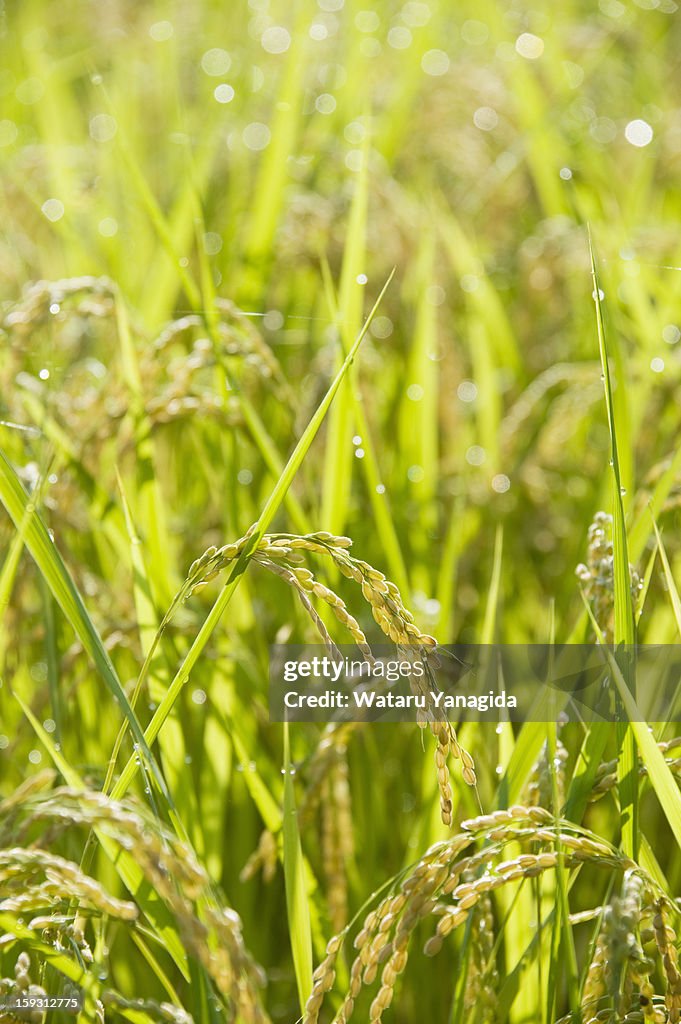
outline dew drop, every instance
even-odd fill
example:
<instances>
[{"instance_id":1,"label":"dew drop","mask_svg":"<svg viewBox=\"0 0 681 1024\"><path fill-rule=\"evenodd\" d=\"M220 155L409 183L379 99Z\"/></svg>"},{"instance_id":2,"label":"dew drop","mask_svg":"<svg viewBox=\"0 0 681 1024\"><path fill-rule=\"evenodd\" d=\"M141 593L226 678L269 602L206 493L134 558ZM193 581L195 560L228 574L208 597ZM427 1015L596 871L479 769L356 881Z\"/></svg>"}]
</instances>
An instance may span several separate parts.
<instances>
[{"instance_id":1,"label":"dew drop","mask_svg":"<svg viewBox=\"0 0 681 1024\"><path fill-rule=\"evenodd\" d=\"M627 124L624 133L626 139L633 147L642 148L648 145L652 141L654 134L652 127L645 121L641 119L634 119Z\"/></svg>"}]
</instances>

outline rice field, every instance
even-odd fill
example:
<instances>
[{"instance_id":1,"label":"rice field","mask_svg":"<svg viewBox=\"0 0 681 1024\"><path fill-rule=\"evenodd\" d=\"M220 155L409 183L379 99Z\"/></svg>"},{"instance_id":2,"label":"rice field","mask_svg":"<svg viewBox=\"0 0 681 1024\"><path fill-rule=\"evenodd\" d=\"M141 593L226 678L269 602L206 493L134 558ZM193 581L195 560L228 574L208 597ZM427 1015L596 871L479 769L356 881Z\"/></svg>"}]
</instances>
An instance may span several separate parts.
<instances>
[{"instance_id":1,"label":"rice field","mask_svg":"<svg viewBox=\"0 0 681 1024\"><path fill-rule=\"evenodd\" d=\"M680 21L675 0L525 2L418 0L198 0L194 4L29 0L0 7L0 1022L336 1024L669 1022L680 1021L681 723L636 721L633 668L623 649L680 643L681 211ZM347 645L360 657L382 645L436 657L442 644L600 644L632 722L480 721L281 723L269 720L268 679L272 644Z\"/></svg>"}]
</instances>

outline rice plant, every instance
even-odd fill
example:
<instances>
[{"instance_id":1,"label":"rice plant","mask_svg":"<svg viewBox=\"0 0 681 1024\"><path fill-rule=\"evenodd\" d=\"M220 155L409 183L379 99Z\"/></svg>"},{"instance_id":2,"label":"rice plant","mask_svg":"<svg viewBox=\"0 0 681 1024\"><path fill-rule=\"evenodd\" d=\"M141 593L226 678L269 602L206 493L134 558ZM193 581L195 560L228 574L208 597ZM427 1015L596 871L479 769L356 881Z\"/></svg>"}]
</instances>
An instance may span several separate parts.
<instances>
[{"instance_id":1,"label":"rice plant","mask_svg":"<svg viewBox=\"0 0 681 1024\"><path fill-rule=\"evenodd\" d=\"M0 1021L321 1024L355 1021L533 1024L680 1021L681 725L639 721L632 646L679 644L680 383L679 220L678 10L674 0L554 4L419 0L200 1L192 4L36 0L0 7L2 199L0 246ZM427 698L448 644L597 644L626 720L469 721L428 711L405 723L272 721L267 701L272 646L319 644L333 660L346 643L370 665L383 647L424 666Z\"/></svg>"}]
</instances>

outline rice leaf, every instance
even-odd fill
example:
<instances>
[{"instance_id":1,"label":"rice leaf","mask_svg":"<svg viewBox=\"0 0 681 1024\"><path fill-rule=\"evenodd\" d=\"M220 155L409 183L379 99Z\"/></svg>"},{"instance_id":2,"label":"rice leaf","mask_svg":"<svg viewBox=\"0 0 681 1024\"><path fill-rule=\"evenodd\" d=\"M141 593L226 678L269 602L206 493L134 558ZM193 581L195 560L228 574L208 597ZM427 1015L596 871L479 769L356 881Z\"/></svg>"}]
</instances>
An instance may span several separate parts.
<instances>
[{"instance_id":1,"label":"rice leaf","mask_svg":"<svg viewBox=\"0 0 681 1024\"><path fill-rule=\"evenodd\" d=\"M298 826L289 744L289 725L284 723L284 791L283 814L283 856L288 924L301 1012L304 1016L305 1004L312 988L312 941L306 875Z\"/></svg>"},{"instance_id":2,"label":"rice leaf","mask_svg":"<svg viewBox=\"0 0 681 1024\"><path fill-rule=\"evenodd\" d=\"M664 574L677 628L681 636L681 599L673 575L665 548L657 524L653 517L653 527Z\"/></svg>"},{"instance_id":3,"label":"rice leaf","mask_svg":"<svg viewBox=\"0 0 681 1024\"><path fill-rule=\"evenodd\" d=\"M618 447L618 437L610 369L603 318L600 288L593 245L589 234L589 246L599 348L603 379L606 410L610 440L610 459L613 496L613 565L614 587L614 643L626 646L622 661L628 684L635 694L635 669L631 662L635 640L635 624L629 565L626 524L623 501L623 488ZM635 858L639 840L638 815L638 783L636 742L631 729L626 726L618 726L620 745L618 774L622 820L622 840L624 848L631 857Z\"/></svg>"},{"instance_id":4,"label":"rice leaf","mask_svg":"<svg viewBox=\"0 0 681 1024\"><path fill-rule=\"evenodd\" d=\"M126 719L135 741L152 771L161 792L168 795L163 777L147 743L138 720L131 706L97 630L55 544L35 507L25 492L12 466L4 453L0 449L0 498L57 602L72 626L85 651L89 654L99 673Z\"/></svg>"},{"instance_id":5,"label":"rice leaf","mask_svg":"<svg viewBox=\"0 0 681 1024\"><path fill-rule=\"evenodd\" d=\"M168 909L146 880L132 853L123 850L102 829L94 829L97 839L104 852L116 869L122 881L149 922L161 942L183 975L188 978L185 952ZM27 705L15 694L17 700L39 739L68 786L81 792L87 788L83 779L61 751L57 749L52 739Z\"/></svg>"}]
</instances>

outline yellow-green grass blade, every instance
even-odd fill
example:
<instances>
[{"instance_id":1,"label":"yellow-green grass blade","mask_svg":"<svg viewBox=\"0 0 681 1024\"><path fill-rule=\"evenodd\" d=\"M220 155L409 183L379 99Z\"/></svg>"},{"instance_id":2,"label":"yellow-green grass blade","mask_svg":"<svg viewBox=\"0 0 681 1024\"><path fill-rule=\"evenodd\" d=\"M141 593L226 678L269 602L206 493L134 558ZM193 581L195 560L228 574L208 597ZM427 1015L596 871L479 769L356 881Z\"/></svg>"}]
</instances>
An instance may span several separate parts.
<instances>
[{"instance_id":1,"label":"yellow-green grass blade","mask_svg":"<svg viewBox=\"0 0 681 1024\"><path fill-rule=\"evenodd\" d=\"M556 847L558 858L555 874L556 889L558 897L555 902L556 912L553 920L551 946L548 968L546 1008L547 1020L554 1020L558 986L563 972L563 963L567 960L567 985L570 1011L578 1011L580 995L579 973L573 935L569 918L568 875L564 861L562 846L558 840ZM560 803L556 764L557 734L557 725L554 721L547 724L547 759L551 776L552 797L554 814L558 823L562 811Z\"/></svg>"},{"instance_id":2,"label":"yellow-green grass blade","mask_svg":"<svg viewBox=\"0 0 681 1024\"><path fill-rule=\"evenodd\" d=\"M498 524L495 534L493 561L490 581L488 586L485 612L480 635L480 642L491 658L495 657L492 645L496 636L498 609L501 587L504 537L502 524ZM506 968L510 971L515 963L516 951L522 942L523 918L532 912L532 890L528 887L521 887L516 896L522 911L515 915L508 913L513 896L507 892L495 894L501 912L507 915L506 929L508 936L506 951ZM533 987L526 987L520 994L518 999L511 1009L511 1019L520 1021L526 1015L536 1014L538 1007L538 990ZM507 722L502 727L499 743L508 748L511 728ZM515 844L510 844L508 856L512 857L516 848Z\"/></svg>"},{"instance_id":3,"label":"yellow-green grass blade","mask_svg":"<svg viewBox=\"0 0 681 1024\"><path fill-rule=\"evenodd\" d=\"M351 395L354 371L350 369L347 377L340 386L337 400L329 416L325 452L320 520L322 527L334 533L343 533L350 501L354 458L351 441L353 420ZM357 281L358 275L364 271L366 244L365 239L369 196L368 181L368 167L370 134L367 130L362 151L362 161L356 180L346 236L339 294L339 325L341 344L337 357L340 363L351 347L361 321L364 288Z\"/></svg>"},{"instance_id":4,"label":"yellow-green grass blade","mask_svg":"<svg viewBox=\"0 0 681 1024\"><path fill-rule=\"evenodd\" d=\"M511 806L517 802L541 750L545 737L545 724L540 721L529 721L524 723L518 734L511 757L498 789L497 800L498 807L503 808ZM549 710L547 705L547 715Z\"/></svg>"},{"instance_id":5,"label":"yellow-green grass blade","mask_svg":"<svg viewBox=\"0 0 681 1024\"><path fill-rule=\"evenodd\" d=\"M284 818L281 802L273 796L272 788L265 779L257 764L254 765L249 749L249 738L245 735L240 719L241 709L237 709L240 713L234 715L223 712L225 732L233 743L235 757L242 770L242 778L250 796L266 828L276 837L282 836ZM325 944L320 916L314 897L317 886L316 878L308 861L303 854L303 862L306 880L305 887L309 900L309 913L313 943L318 956L323 955ZM279 856L283 858L283 843L279 849Z\"/></svg>"},{"instance_id":6,"label":"yellow-green grass blade","mask_svg":"<svg viewBox=\"0 0 681 1024\"><path fill-rule=\"evenodd\" d=\"M428 554L438 527L438 510L436 498L439 475L439 365L437 361L438 332L437 309L430 296L430 289L434 281L436 241L432 230L424 228L414 275L416 294L415 324L401 397L399 416L400 457L402 476L410 481L410 498L418 510L419 529L412 532L413 590L432 594L433 583L427 570Z\"/></svg>"},{"instance_id":7,"label":"yellow-green grass blade","mask_svg":"<svg viewBox=\"0 0 681 1024\"><path fill-rule=\"evenodd\" d=\"M40 424L41 431L54 449L55 453L63 459L68 469L72 471L90 505L101 528L93 532L92 541L104 562L104 537L119 558L125 558L127 551L127 542L124 523L120 511L95 478L82 463L78 447L68 436L65 431L49 413L45 410L36 396L27 391L20 394L22 404L33 422Z\"/></svg>"},{"instance_id":8,"label":"yellow-green grass blade","mask_svg":"<svg viewBox=\"0 0 681 1024\"><path fill-rule=\"evenodd\" d=\"M0 572L0 679L3 673L5 656L8 646L11 640L4 627L6 620L5 614L9 605L11 595L24 546L24 540L23 533L33 512L33 507L38 500L40 491L39 486L33 495L33 504L27 506L21 526L14 534L7 551Z\"/></svg>"},{"instance_id":9,"label":"yellow-green grass blade","mask_svg":"<svg viewBox=\"0 0 681 1024\"><path fill-rule=\"evenodd\" d=\"M359 380L351 380L350 392L352 401L352 409L358 433L361 437L364 458L360 460L370 502L376 525L376 531L384 550L390 575L406 599L409 592L408 576L399 538L391 511L387 488L382 483L378 457L373 439L372 432L360 390ZM338 309L329 267L327 260L322 260L322 273L327 304L335 321L338 317Z\"/></svg>"},{"instance_id":10,"label":"yellow-green grass blade","mask_svg":"<svg viewBox=\"0 0 681 1024\"><path fill-rule=\"evenodd\" d=\"M161 791L167 792L161 772L147 744L139 722L129 702L106 649L58 550L39 514L24 490L13 467L0 449L0 498L54 597L95 666L129 725L135 741L148 764Z\"/></svg>"},{"instance_id":11,"label":"yellow-green grass blade","mask_svg":"<svg viewBox=\"0 0 681 1024\"><path fill-rule=\"evenodd\" d=\"M613 542L615 615L614 636L616 645L622 643L632 645L635 641L635 633L626 526L622 493L623 487L618 440L618 426L613 398L610 364L606 342L600 288L593 246L589 241L598 340L603 380L606 411L610 441L610 464L613 489Z\"/></svg>"},{"instance_id":12,"label":"yellow-green grass blade","mask_svg":"<svg viewBox=\"0 0 681 1024\"><path fill-rule=\"evenodd\" d=\"M635 612L637 625L642 616L653 575L658 552L657 547L654 547L649 556L643 576L641 590L637 598Z\"/></svg>"},{"instance_id":13,"label":"yellow-green grass blade","mask_svg":"<svg viewBox=\"0 0 681 1024\"><path fill-rule=\"evenodd\" d=\"M515 1005L519 993L529 981L525 976L532 966L532 954L539 955L541 937L546 928L552 925L555 918L555 907L553 907L542 919L536 934L527 942L521 945L514 968L503 981L498 994L498 1006L503 1007ZM577 870L570 878L568 888L572 888L578 876ZM575 1015L574 1024L578 1024L579 1017ZM544 1020L543 1014L539 1019Z\"/></svg>"},{"instance_id":14,"label":"yellow-green grass blade","mask_svg":"<svg viewBox=\"0 0 681 1024\"><path fill-rule=\"evenodd\" d=\"M159 480L158 463L150 419L145 413L142 381L137 352L132 336L127 309L121 295L116 292L116 325L121 354L121 367L129 395L128 415L132 421L135 454L136 482L134 497L139 503L141 520L145 525L145 547L148 552L150 583L157 602L168 603L177 588L177 581L173 580L170 568L174 562L170 531L167 526L167 517ZM145 610L145 617L141 621L144 625L148 622L148 614L154 613L153 605ZM130 520L128 516L126 523L130 538Z\"/></svg>"},{"instance_id":15,"label":"yellow-green grass blade","mask_svg":"<svg viewBox=\"0 0 681 1024\"><path fill-rule=\"evenodd\" d=\"M449 514L438 572L436 595L440 607L438 627L435 634L440 643L449 643L454 634L453 629L454 610L459 561L479 531L481 523L481 518L478 508L467 506L461 496L454 500Z\"/></svg>"},{"instance_id":16,"label":"yellow-green grass blade","mask_svg":"<svg viewBox=\"0 0 681 1024\"><path fill-rule=\"evenodd\" d=\"M145 544L140 540L121 476L117 473L132 564L133 592L142 653L145 659L153 649L159 626L158 605L169 602L178 585L170 568L174 560L164 501L159 482L158 461L151 423L145 412L141 374L126 308L121 296L116 294L116 321L123 373L129 394L129 415L132 421L135 452L135 479L130 485L140 517L146 528ZM179 722L170 721L167 735L160 739L161 758L166 779L176 807L178 818L190 823L197 821L196 797L190 778L185 770L185 738ZM169 679L168 666L161 660L151 659L147 681L139 677L134 692L134 701L138 698L141 687L146 681L152 702L160 702L166 690ZM110 787L124 730L124 724L117 738L113 755L109 762L105 791Z\"/></svg>"},{"instance_id":17,"label":"yellow-green grass blade","mask_svg":"<svg viewBox=\"0 0 681 1024\"><path fill-rule=\"evenodd\" d=\"M642 721L635 699L621 670L616 657L604 643L603 635L591 609L583 598L588 616L602 646L609 665L631 728L636 738L643 762L647 768L648 778L671 828L674 837L681 849L681 797L676 780L672 774L658 745L646 722Z\"/></svg>"},{"instance_id":18,"label":"yellow-green grass blade","mask_svg":"<svg viewBox=\"0 0 681 1024\"><path fill-rule=\"evenodd\" d=\"M308 8L309 0L298 4L298 14L292 35L292 43L286 58L286 64L271 124L271 139L263 157L255 183L248 225L248 238L245 255L247 277L240 290L249 303L260 296L264 282L264 273L269 263L273 240L284 199L289 172L289 163L300 129L302 95L307 67L308 34L306 30L310 15Z\"/></svg>"},{"instance_id":19,"label":"yellow-green grass blade","mask_svg":"<svg viewBox=\"0 0 681 1024\"><path fill-rule=\"evenodd\" d=\"M662 564L664 575L677 629L681 636L681 599L673 575L667 554L657 523L653 520L653 525L657 546Z\"/></svg>"},{"instance_id":20,"label":"yellow-green grass blade","mask_svg":"<svg viewBox=\"0 0 681 1024\"><path fill-rule=\"evenodd\" d=\"M133 855L124 850L100 829L95 828L94 832L104 852L114 866L122 881L149 922L162 944L184 976L188 978L185 952L169 910L146 880ZM28 706L15 694L17 700L39 739L68 786L75 790L83 791L87 788L83 779L62 753Z\"/></svg>"},{"instance_id":21,"label":"yellow-green grass blade","mask_svg":"<svg viewBox=\"0 0 681 1024\"><path fill-rule=\"evenodd\" d=\"M662 511L664 505L681 473L681 444L676 449L667 467L655 485L649 503L649 510L644 508L632 526L629 539L630 553L632 559L637 560L644 551L652 530L650 512L656 520Z\"/></svg>"},{"instance_id":22,"label":"yellow-green grass blade","mask_svg":"<svg viewBox=\"0 0 681 1024\"><path fill-rule=\"evenodd\" d=\"M184 262L182 253L178 250L171 226L149 184L139 162L132 143L123 127L123 119L117 117L117 111L100 79L98 86L104 105L119 126L116 135L116 145L126 169L129 181L133 184L152 225L174 266L176 274L192 307L196 309L200 308L200 290ZM189 225L191 230L191 219Z\"/></svg>"},{"instance_id":23,"label":"yellow-green grass blade","mask_svg":"<svg viewBox=\"0 0 681 1024\"><path fill-rule=\"evenodd\" d=\"M584 740L580 749L568 792L565 811L565 817L569 820L579 823L582 819L587 806L599 766L603 759L604 752L613 731L610 723L596 722L589 725Z\"/></svg>"},{"instance_id":24,"label":"yellow-green grass blade","mask_svg":"<svg viewBox=\"0 0 681 1024\"><path fill-rule=\"evenodd\" d=\"M23 526L14 535L4 558L0 572L0 620L4 620L4 614L9 604L11 594L24 545L22 532ZM4 653L5 639L3 632L2 641L2 649ZM32 513L30 508L28 512L29 518Z\"/></svg>"},{"instance_id":25,"label":"yellow-green grass blade","mask_svg":"<svg viewBox=\"0 0 681 1024\"><path fill-rule=\"evenodd\" d=\"M239 396L241 411L248 430L262 456L264 462L274 479L278 481L286 467L276 445L271 438L256 408L242 391ZM311 532L311 526L310 521L299 501L293 493L287 493L285 497L286 508L296 529L303 533Z\"/></svg>"},{"instance_id":26,"label":"yellow-green grass blade","mask_svg":"<svg viewBox=\"0 0 681 1024\"><path fill-rule=\"evenodd\" d=\"M479 642L484 646L494 644L497 621L499 600L501 587L503 548L504 537L502 524L498 524L495 535L493 562L491 579L488 591L484 618Z\"/></svg>"},{"instance_id":27,"label":"yellow-green grass blade","mask_svg":"<svg viewBox=\"0 0 681 1024\"><path fill-rule=\"evenodd\" d=\"M525 147L525 158L543 208L547 217L565 215L568 206L558 171L562 162L565 145L559 133L554 130L552 119L553 112L547 94L534 70L528 66L531 62L521 60L512 62L513 90L518 98L517 111Z\"/></svg>"},{"instance_id":28,"label":"yellow-green grass blade","mask_svg":"<svg viewBox=\"0 0 681 1024\"><path fill-rule=\"evenodd\" d=\"M171 719L165 734L159 739L164 776L173 800L169 806L171 817L182 839L188 838L181 819L194 824L197 819L196 799L190 777L185 769L185 737L179 722ZM146 657L151 650L158 628L157 614L151 595L151 585L141 543L135 528L122 480L118 474L118 482L130 543L130 558L132 565L134 602L142 652ZM168 674L164 661L151 659L149 667L148 679L149 695L153 701L160 701L167 688ZM127 724L124 720L117 736L109 762L103 790L106 794L110 789ZM139 677L129 703L134 708L139 697L143 680Z\"/></svg>"},{"instance_id":29,"label":"yellow-green grass blade","mask_svg":"<svg viewBox=\"0 0 681 1024\"><path fill-rule=\"evenodd\" d=\"M178 264L167 250L152 261L144 290L138 301L142 306L145 318L150 325L155 325L172 315L177 296L178 275L177 270ZM167 220L171 236L179 253L191 250L194 225L194 195L187 179L181 175L182 186L169 214ZM215 157L218 133L204 132L196 149L191 152L193 187L205 189L208 185ZM184 147L186 152L189 148L189 140Z\"/></svg>"},{"instance_id":30,"label":"yellow-green grass blade","mask_svg":"<svg viewBox=\"0 0 681 1024\"><path fill-rule=\"evenodd\" d=\"M606 654L623 704L648 774L648 778L671 828L674 837L681 850L681 796L677 782L672 774L658 745L646 722L640 720L641 716L627 682L613 654L606 648Z\"/></svg>"},{"instance_id":31,"label":"yellow-green grass blade","mask_svg":"<svg viewBox=\"0 0 681 1024\"><path fill-rule=\"evenodd\" d=\"M80 117L77 100L71 91L68 71L55 62L47 51L46 39L41 42L34 38L34 45L24 49L28 73L45 83L46 87L40 103L34 104L33 111L47 166L47 173L54 195L61 197L66 208L72 211L77 208L79 188L78 178L73 163L69 158L64 129L65 124L78 124ZM68 234L68 244L63 247L61 257L64 267L63 272L68 275L85 266L94 268L96 257L84 234L72 215L64 219L68 222L63 228Z\"/></svg>"},{"instance_id":32,"label":"yellow-green grass blade","mask_svg":"<svg viewBox=\"0 0 681 1024\"><path fill-rule=\"evenodd\" d=\"M167 994L171 1002L177 1006L181 1006L181 1002L176 990L166 972L148 944L144 939L139 930L134 930L131 935L132 940L149 966Z\"/></svg>"},{"instance_id":33,"label":"yellow-green grass blade","mask_svg":"<svg viewBox=\"0 0 681 1024\"><path fill-rule=\"evenodd\" d=\"M675 899L674 892L657 858L645 833L642 833L639 852L639 863L658 884L662 890L667 893L670 899Z\"/></svg>"},{"instance_id":34,"label":"yellow-green grass blade","mask_svg":"<svg viewBox=\"0 0 681 1024\"><path fill-rule=\"evenodd\" d=\"M41 576L40 589L45 627L45 657L50 697L51 711L54 722L54 734L56 742L61 742L62 734L62 705L64 701L64 697L59 685L59 661L54 598L45 580ZM0 622L2 617L0 612Z\"/></svg>"},{"instance_id":35,"label":"yellow-green grass blade","mask_svg":"<svg viewBox=\"0 0 681 1024\"><path fill-rule=\"evenodd\" d=\"M218 678L213 680L211 687L211 702L208 708L203 736L203 754L200 773L200 800L201 838L203 857L211 877L219 879L223 872L225 811L228 801L228 792L233 772L233 744L229 733L222 724L219 712L215 706L227 697L223 679ZM198 830L194 842L198 841Z\"/></svg>"},{"instance_id":36,"label":"yellow-green grass blade","mask_svg":"<svg viewBox=\"0 0 681 1024\"><path fill-rule=\"evenodd\" d=\"M500 296L485 271L480 258L461 225L450 210L443 208L439 220L442 237L453 270L459 279L470 277L470 291L466 291L466 302L470 324L478 323L484 328L486 341L494 355L496 365L509 367L517 371L521 366L517 343L503 303Z\"/></svg>"},{"instance_id":37,"label":"yellow-green grass blade","mask_svg":"<svg viewBox=\"0 0 681 1024\"><path fill-rule=\"evenodd\" d=\"M289 725L284 723L284 791L283 814L283 856L288 924L301 1013L304 1015L305 1004L312 988L312 943L306 874L298 825L289 744Z\"/></svg>"},{"instance_id":38,"label":"yellow-green grass blade","mask_svg":"<svg viewBox=\"0 0 681 1024\"><path fill-rule=\"evenodd\" d=\"M246 770L250 765L251 760L247 739L242 733L242 729L236 717L225 714L224 717L228 733L234 745L236 757L243 769L244 782L257 809L267 829L276 835L282 828L282 814L280 805L273 795L256 766L255 770Z\"/></svg>"},{"instance_id":39,"label":"yellow-green grass blade","mask_svg":"<svg viewBox=\"0 0 681 1024\"><path fill-rule=\"evenodd\" d=\"M471 357L471 362L474 380L478 389L478 396L476 400L476 419L479 441L485 452L485 466L490 477L500 469L499 443L502 401L499 386L498 368L488 334L481 320L477 316L469 318L466 331Z\"/></svg>"},{"instance_id":40,"label":"yellow-green grass blade","mask_svg":"<svg viewBox=\"0 0 681 1024\"><path fill-rule=\"evenodd\" d=\"M626 525L623 498L623 487L618 444L618 424L614 405L610 366L606 342L599 282L593 245L589 235L589 246L599 349L604 387L605 402L610 441L610 458L613 499L613 565L614 587L614 640L616 645L624 645L623 664L629 687L635 692L635 669L632 661L635 638L635 624L630 575ZM635 859L639 840L638 817L638 778L636 741L631 727L619 725L618 730L620 749L618 764L618 779L622 820L622 841L625 852Z\"/></svg>"}]
</instances>

